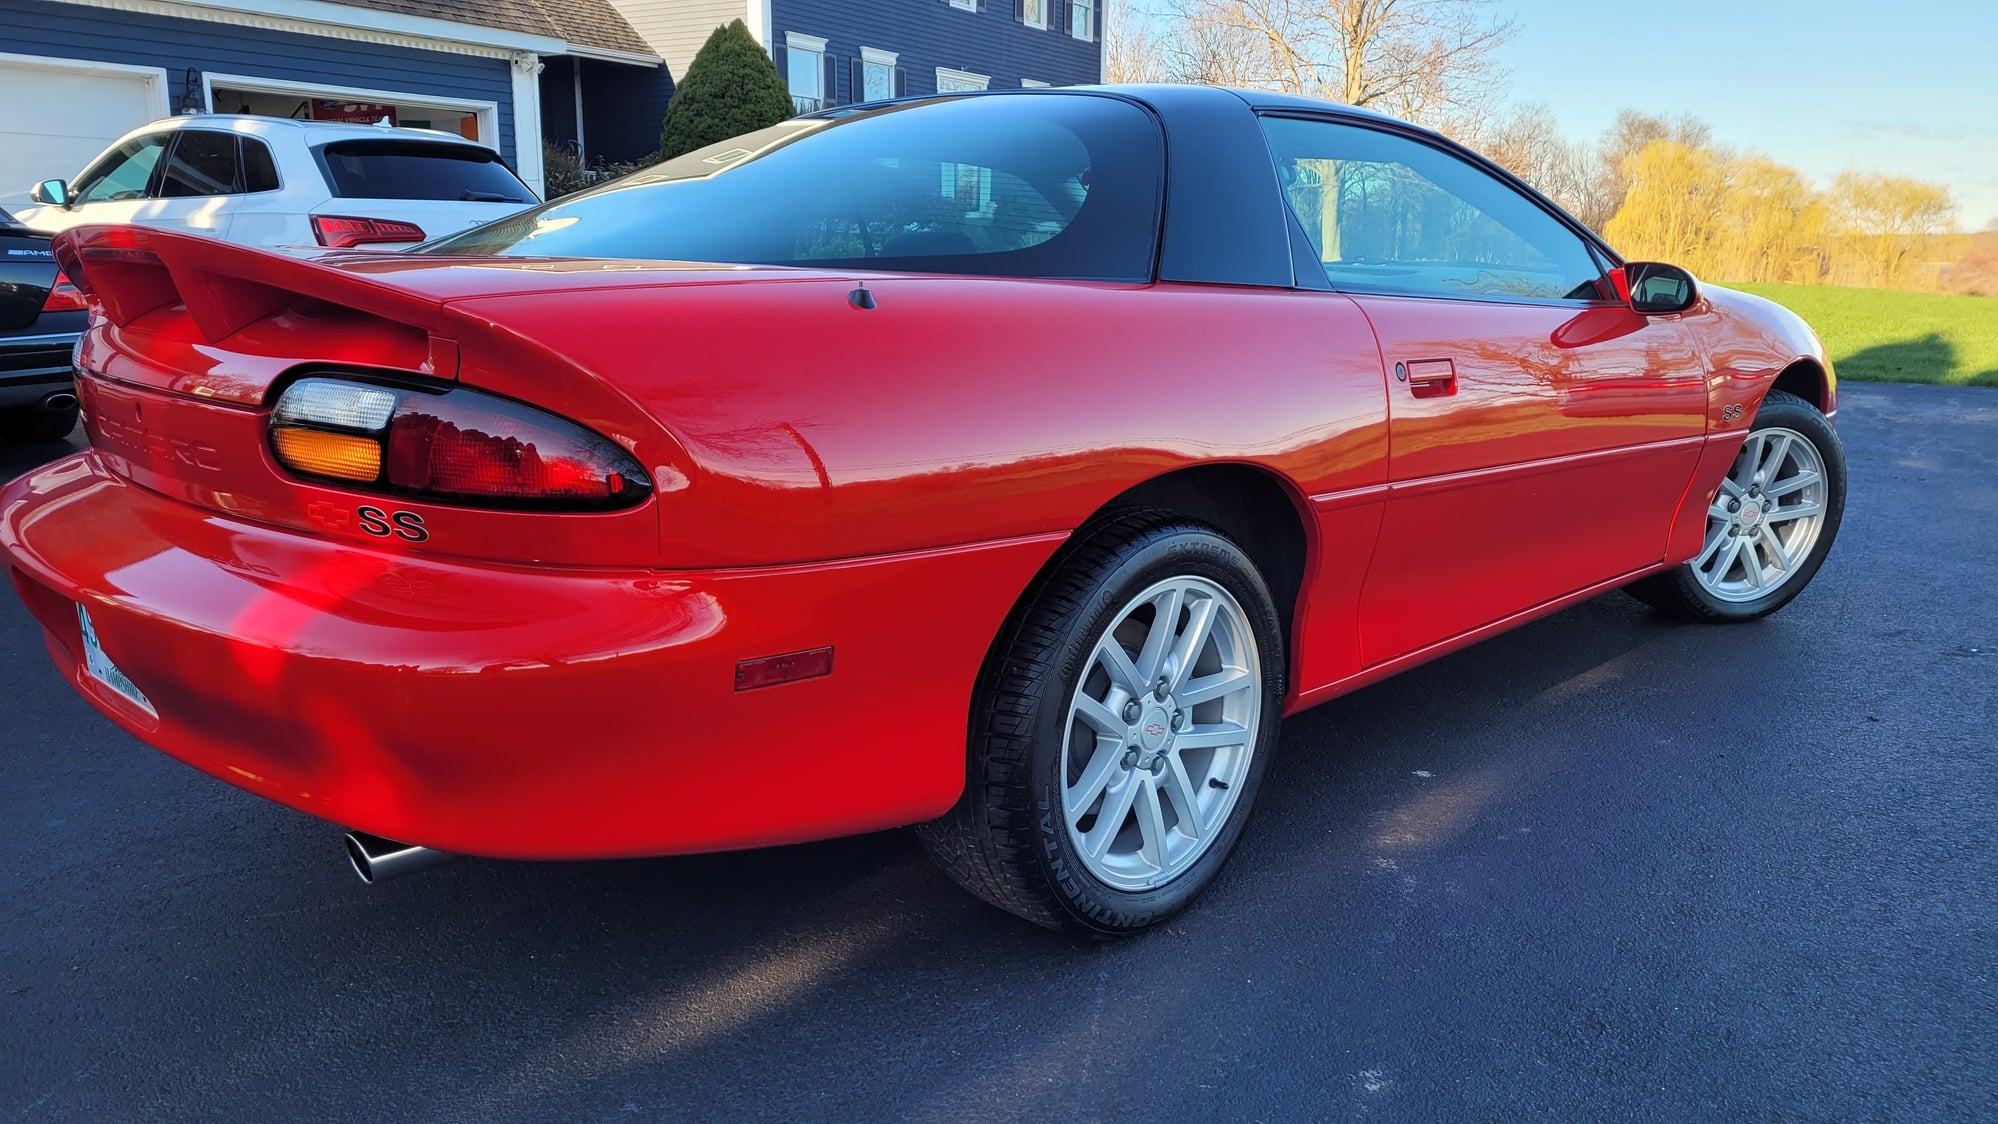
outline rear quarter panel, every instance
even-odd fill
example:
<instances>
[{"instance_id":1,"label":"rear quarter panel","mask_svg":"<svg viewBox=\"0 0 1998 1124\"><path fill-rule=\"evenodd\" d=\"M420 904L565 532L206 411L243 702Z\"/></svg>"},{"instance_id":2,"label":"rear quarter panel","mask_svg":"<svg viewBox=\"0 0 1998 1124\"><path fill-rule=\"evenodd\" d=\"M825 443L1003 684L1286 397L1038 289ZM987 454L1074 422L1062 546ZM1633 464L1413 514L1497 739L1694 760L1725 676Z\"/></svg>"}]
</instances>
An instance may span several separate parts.
<instances>
[{"instance_id":1,"label":"rear quarter panel","mask_svg":"<svg viewBox=\"0 0 1998 1124\"><path fill-rule=\"evenodd\" d=\"M659 490L663 565L675 567L746 566L856 557L1070 530L1126 488L1176 468L1215 461L1261 465L1284 481L1304 514L1310 498L1385 482L1385 390L1377 346L1353 302L1333 294L1239 287L894 277L868 279L877 307L858 309L847 298L855 283L803 275L795 282L552 293L459 301L452 308L556 353L619 389L675 437L685 456L651 465Z\"/></svg>"}]
</instances>

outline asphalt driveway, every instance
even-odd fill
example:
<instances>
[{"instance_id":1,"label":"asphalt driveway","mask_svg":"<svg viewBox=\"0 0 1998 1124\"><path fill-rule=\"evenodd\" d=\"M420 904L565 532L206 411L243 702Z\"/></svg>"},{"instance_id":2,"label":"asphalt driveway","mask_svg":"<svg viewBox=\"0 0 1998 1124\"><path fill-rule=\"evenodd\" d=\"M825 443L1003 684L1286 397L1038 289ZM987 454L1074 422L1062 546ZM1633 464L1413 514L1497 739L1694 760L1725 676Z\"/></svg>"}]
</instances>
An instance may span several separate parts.
<instances>
[{"instance_id":1,"label":"asphalt driveway","mask_svg":"<svg viewBox=\"0 0 1998 1124\"><path fill-rule=\"evenodd\" d=\"M1165 931L1110 948L1078 947L977 904L932 872L903 833L752 854L565 866L466 861L369 889L346 869L335 830L197 775L121 734L62 686L19 603L0 597L0 1112L16 1119L628 1120L632 1119L1266 1120L1987 1120L1998 1118L1998 390L1848 384L1840 420L1856 476L1841 541L1811 591L1774 619L1734 629L1671 624L1620 596L1605 597L1314 711L1289 724L1255 824L1218 888ZM5 450L0 477L32 463Z\"/></svg>"}]
</instances>

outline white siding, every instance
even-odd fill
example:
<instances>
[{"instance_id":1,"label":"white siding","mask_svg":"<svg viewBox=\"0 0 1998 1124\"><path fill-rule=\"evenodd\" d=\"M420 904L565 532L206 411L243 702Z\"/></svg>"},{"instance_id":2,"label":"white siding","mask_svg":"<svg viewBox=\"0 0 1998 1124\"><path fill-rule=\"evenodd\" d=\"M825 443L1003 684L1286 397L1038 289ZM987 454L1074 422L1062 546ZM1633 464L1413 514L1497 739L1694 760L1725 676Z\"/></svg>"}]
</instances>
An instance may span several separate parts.
<instances>
[{"instance_id":1,"label":"white siding","mask_svg":"<svg viewBox=\"0 0 1998 1124\"><path fill-rule=\"evenodd\" d=\"M694 55L716 28L735 19L746 19L754 33L760 20L761 3L757 0L611 0L612 4L663 59L676 82L683 77ZM759 10L756 14L749 10L753 3Z\"/></svg>"}]
</instances>

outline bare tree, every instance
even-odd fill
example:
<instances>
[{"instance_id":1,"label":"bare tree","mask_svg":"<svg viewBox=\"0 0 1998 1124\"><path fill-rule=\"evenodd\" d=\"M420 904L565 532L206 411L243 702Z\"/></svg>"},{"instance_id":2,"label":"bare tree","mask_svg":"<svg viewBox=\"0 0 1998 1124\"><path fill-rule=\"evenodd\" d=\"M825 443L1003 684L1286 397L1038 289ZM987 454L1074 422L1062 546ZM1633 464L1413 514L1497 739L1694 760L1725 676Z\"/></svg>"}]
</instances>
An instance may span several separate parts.
<instances>
[{"instance_id":1,"label":"bare tree","mask_svg":"<svg viewBox=\"0 0 1998 1124\"><path fill-rule=\"evenodd\" d=\"M1130 0L1108 0L1102 8L1103 60L1103 81L1110 83L1165 82L1169 76L1165 44L1159 31L1155 14L1139 7Z\"/></svg>"},{"instance_id":2,"label":"bare tree","mask_svg":"<svg viewBox=\"0 0 1998 1124\"><path fill-rule=\"evenodd\" d=\"M1500 75L1491 55L1514 33L1512 21L1489 17L1490 0L1177 0L1178 26L1173 61L1181 79L1271 88L1373 108L1407 119L1440 122L1477 110Z\"/></svg>"},{"instance_id":3,"label":"bare tree","mask_svg":"<svg viewBox=\"0 0 1998 1124\"><path fill-rule=\"evenodd\" d=\"M1546 105L1533 104L1515 107L1508 116L1469 121L1450 130L1453 136L1534 186L1593 229L1600 231L1614 213L1599 189L1602 179L1594 146L1568 139Z\"/></svg>"}]
</instances>

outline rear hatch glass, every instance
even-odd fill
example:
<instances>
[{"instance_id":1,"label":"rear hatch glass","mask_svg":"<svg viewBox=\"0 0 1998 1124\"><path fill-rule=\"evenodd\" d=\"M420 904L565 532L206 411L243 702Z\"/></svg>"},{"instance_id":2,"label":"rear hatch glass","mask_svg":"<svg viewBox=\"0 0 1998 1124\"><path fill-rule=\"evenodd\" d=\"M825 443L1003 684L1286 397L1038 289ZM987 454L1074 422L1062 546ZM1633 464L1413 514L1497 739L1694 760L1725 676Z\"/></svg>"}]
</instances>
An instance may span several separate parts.
<instances>
[{"instance_id":1,"label":"rear hatch glass","mask_svg":"<svg viewBox=\"0 0 1998 1124\"><path fill-rule=\"evenodd\" d=\"M15 224L4 211L0 211L0 333L16 331L32 324L39 318L58 267L49 248L49 240Z\"/></svg>"},{"instance_id":2,"label":"rear hatch glass","mask_svg":"<svg viewBox=\"0 0 1998 1124\"><path fill-rule=\"evenodd\" d=\"M525 203L535 201L532 192L487 148L452 143L386 139L329 142L317 151L334 194L341 198Z\"/></svg>"}]
</instances>

